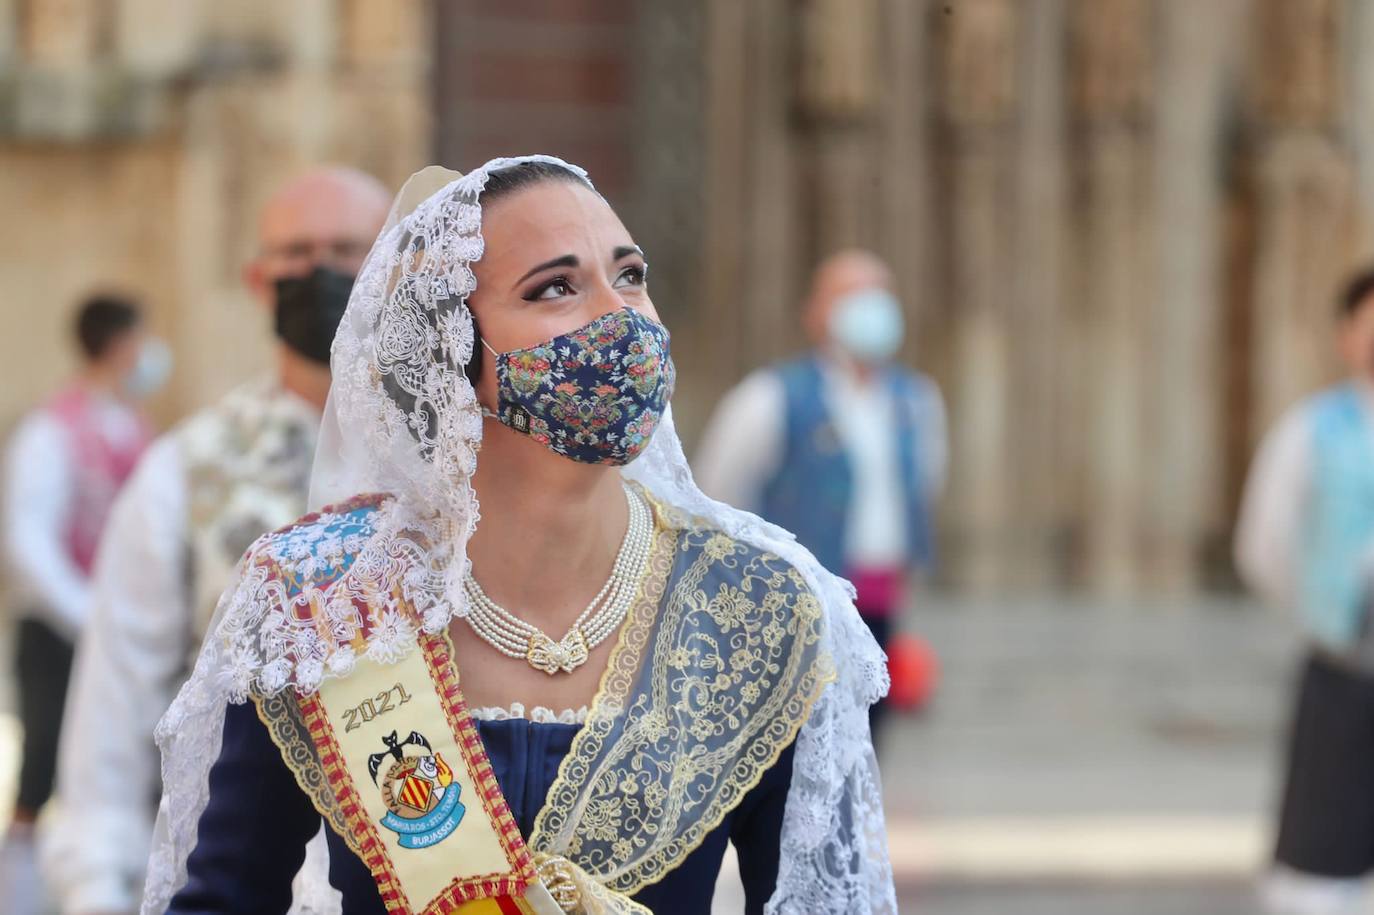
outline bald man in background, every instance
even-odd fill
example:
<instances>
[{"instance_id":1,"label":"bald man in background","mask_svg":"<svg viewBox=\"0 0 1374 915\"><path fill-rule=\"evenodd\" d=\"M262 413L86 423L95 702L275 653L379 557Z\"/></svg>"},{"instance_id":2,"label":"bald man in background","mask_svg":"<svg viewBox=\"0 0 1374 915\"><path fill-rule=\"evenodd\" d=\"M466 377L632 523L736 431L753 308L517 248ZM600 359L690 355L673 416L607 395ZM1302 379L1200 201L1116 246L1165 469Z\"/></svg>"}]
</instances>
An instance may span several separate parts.
<instances>
[{"instance_id":1,"label":"bald man in background","mask_svg":"<svg viewBox=\"0 0 1374 915\"><path fill-rule=\"evenodd\" d=\"M913 574L929 571L933 559L930 516L944 482L947 460L945 412L939 391L931 381L894 361L904 339L904 319L889 267L869 251L851 250L835 254L818 266L802 319L814 349L797 359L751 373L721 401L706 430L694 467L698 484L712 497L758 514L792 532L831 571L855 583L857 608L885 650L896 614L902 609ZM875 734L881 717L881 703L871 716Z\"/></svg>"},{"instance_id":2,"label":"bald man in background","mask_svg":"<svg viewBox=\"0 0 1374 915\"><path fill-rule=\"evenodd\" d=\"M327 168L306 173L279 190L263 208L258 227L259 251L243 271L244 283L272 317L277 342L274 373L240 388L185 421L150 447L114 508L96 560L91 618L78 650L60 752L57 813L45 831L44 865L64 915L137 912L160 784L153 728L189 672L218 600L242 554L256 537L303 515L321 415L330 384L329 350L355 276L387 217L391 196L376 179L351 169Z\"/></svg>"}]
</instances>

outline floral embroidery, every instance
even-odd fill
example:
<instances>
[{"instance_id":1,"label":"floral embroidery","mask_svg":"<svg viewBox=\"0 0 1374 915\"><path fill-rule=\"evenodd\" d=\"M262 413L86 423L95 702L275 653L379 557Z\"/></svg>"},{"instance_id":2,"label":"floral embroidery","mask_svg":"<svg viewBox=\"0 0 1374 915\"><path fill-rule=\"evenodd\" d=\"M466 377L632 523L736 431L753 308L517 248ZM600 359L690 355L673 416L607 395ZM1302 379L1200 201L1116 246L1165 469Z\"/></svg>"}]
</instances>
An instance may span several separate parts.
<instances>
[{"instance_id":1,"label":"floral embroidery","mask_svg":"<svg viewBox=\"0 0 1374 915\"><path fill-rule=\"evenodd\" d=\"M262 541L264 548L259 555L259 559L268 559L274 565L274 577L285 585L290 593L299 593L312 586L318 587L336 579L349 570L354 559L375 532L371 522L376 508L375 501L370 504L346 505L315 516L310 516Z\"/></svg>"},{"instance_id":2,"label":"floral embroidery","mask_svg":"<svg viewBox=\"0 0 1374 915\"><path fill-rule=\"evenodd\" d=\"M231 653L242 654L256 646L270 649L274 659L262 665L257 678L236 676L231 686L234 696L246 695L256 684L267 694L291 684L303 692L315 689L327 676L347 676L360 653L381 664L394 661L414 649L426 615L417 598L426 595L434 569L416 561L422 546L415 531L390 529L383 521L386 495L366 494L306 516L296 523L261 537L244 558L243 584L231 599L266 596L283 611L264 615L250 627L257 633L253 644L236 646L230 638ZM403 567L400 587L378 587L383 576Z\"/></svg>"},{"instance_id":3,"label":"floral embroidery","mask_svg":"<svg viewBox=\"0 0 1374 915\"><path fill-rule=\"evenodd\" d=\"M541 346L530 349L505 355L506 376L512 388L522 395L534 394L545 382L551 372L556 357L550 346Z\"/></svg>"}]
</instances>

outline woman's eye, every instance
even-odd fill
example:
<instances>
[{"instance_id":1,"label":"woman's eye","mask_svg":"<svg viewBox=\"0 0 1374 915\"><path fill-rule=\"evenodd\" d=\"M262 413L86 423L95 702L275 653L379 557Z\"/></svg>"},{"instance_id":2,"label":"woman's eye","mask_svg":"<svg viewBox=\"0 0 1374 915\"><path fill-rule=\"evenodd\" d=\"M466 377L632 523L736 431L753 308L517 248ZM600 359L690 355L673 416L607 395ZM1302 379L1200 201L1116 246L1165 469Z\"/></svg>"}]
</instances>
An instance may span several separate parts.
<instances>
[{"instance_id":1,"label":"woman's eye","mask_svg":"<svg viewBox=\"0 0 1374 915\"><path fill-rule=\"evenodd\" d=\"M549 300L569 295L573 292L572 288L565 277L557 277L538 287L533 293L525 297L530 301L539 300Z\"/></svg>"},{"instance_id":2,"label":"woman's eye","mask_svg":"<svg viewBox=\"0 0 1374 915\"><path fill-rule=\"evenodd\" d=\"M646 281L646 272L645 268L636 265L624 268L618 276L615 284L617 287L624 286L643 286Z\"/></svg>"}]
</instances>

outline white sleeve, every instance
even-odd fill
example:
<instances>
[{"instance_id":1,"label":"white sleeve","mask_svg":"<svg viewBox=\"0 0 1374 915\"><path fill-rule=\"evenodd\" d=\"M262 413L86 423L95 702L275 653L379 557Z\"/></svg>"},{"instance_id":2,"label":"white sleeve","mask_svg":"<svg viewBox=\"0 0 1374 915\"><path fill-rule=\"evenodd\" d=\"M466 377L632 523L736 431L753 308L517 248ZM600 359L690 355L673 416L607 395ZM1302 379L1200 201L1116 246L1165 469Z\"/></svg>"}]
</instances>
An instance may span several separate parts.
<instances>
[{"instance_id":1,"label":"white sleeve","mask_svg":"<svg viewBox=\"0 0 1374 915\"><path fill-rule=\"evenodd\" d=\"M934 503L942 494L947 481L949 458L949 448L946 410L942 394L934 382L924 378L915 405L916 425L922 440L918 443L920 487L928 502Z\"/></svg>"},{"instance_id":2,"label":"white sleeve","mask_svg":"<svg viewBox=\"0 0 1374 915\"><path fill-rule=\"evenodd\" d=\"M9 448L4 485L4 544L6 559L17 589L25 602L23 609L39 614L58 631L75 642L86 614L89 591L84 571L72 560L67 540L74 476L67 433L56 419L38 412L23 420L15 432Z\"/></svg>"},{"instance_id":3,"label":"white sleeve","mask_svg":"<svg viewBox=\"0 0 1374 915\"><path fill-rule=\"evenodd\" d=\"M152 730L171 699L190 650L190 610L186 579L187 501L185 474L175 439L163 437L150 448L115 503L97 557L89 624L78 648L61 737L56 808L44 838L43 864L64 913L135 910L149 847L158 787L158 759Z\"/></svg>"},{"instance_id":4,"label":"white sleeve","mask_svg":"<svg viewBox=\"0 0 1374 915\"><path fill-rule=\"evenodd\" d=\"M1308 416L1302 407L1287 413L1264 439L1248 474L1234 540L1234 557L1237 569L1247 586L1266 601L1291 606L1297 599L1296 567L1300 527L1308 496L1311 468L1311 442Z\"/></svg>"},{"instance_id":5,"label":"white sleeve","mask_svg":"<svg viewBox=\"0 0 1374 915\"><path fill-rule=\"evenodd\" d=\"M757 511L761 505L763 488L781 461L785 431L785 393L781 380L774 371L763 370L751 374L721 400L708 424L696 456L694 474L699 487L712 498L748 511Z\"/></svg>"}]
</instances>

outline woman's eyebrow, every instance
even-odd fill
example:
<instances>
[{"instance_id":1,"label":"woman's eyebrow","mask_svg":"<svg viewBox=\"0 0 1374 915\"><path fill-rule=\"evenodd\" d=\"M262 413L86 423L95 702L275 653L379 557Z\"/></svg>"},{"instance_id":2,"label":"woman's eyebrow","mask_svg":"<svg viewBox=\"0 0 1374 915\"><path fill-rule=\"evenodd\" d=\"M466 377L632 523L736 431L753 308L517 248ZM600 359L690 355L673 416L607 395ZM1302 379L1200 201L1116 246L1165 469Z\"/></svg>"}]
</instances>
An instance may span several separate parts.
<instances>
[{"instance_id":1,"label":"woman's eyebrow","mask_svg":"<svg viewBox=\"0 0 1374 915\"><path fill-rule=\"evenodd\" d=\"M620 246L613 249L613 259L618 260L631 255L637 255L642 258L646 259L643 251L638 245L630 245L628 246Z\"/></svg>"},{"instance_id":2,"label":"woman's eyebrow","mask_svg":"<svg viewBox=\"0 0 1374 915\"><path fill-rule=\"evenodd\" d=\"M570 267L574 268L578 267L580 263L577 257L572 254L568 254L548 261L533 268L520 278L515 285L523 282L530 277L542 271L556 267Z\"/></svg>"}]
</instances>

